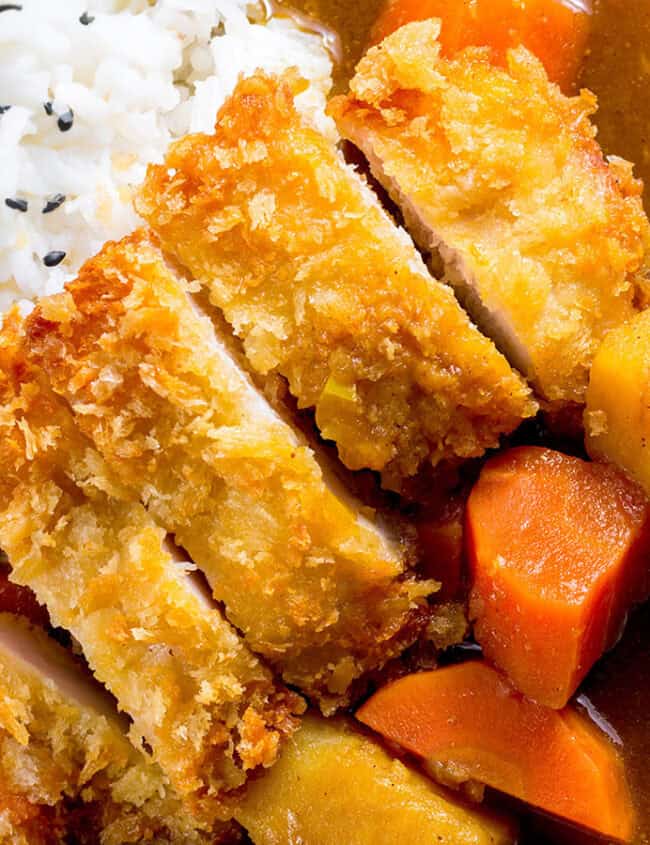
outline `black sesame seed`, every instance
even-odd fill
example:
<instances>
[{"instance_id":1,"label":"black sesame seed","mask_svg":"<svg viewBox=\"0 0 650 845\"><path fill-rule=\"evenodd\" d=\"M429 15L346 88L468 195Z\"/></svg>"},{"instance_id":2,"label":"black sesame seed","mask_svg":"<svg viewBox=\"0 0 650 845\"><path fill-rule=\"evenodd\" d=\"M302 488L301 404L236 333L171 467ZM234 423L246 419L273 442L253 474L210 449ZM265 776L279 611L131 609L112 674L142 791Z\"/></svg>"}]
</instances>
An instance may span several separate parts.
<instances>
[{"instance_id":1,"label":"black sesame seed","mask_svg":"<svg viewBox=\"0 0 650 845\"><path fill-rule=\"evenodd\" d=\"M50 116L53 114L53 105L51 101L46 101L48 102L43 103L43 107L47 115Z\"/></svg>"},{"instance_id":2,"label":"black sesame seed","mask_svg":"<svg viewBox=\"0 0 650 845\"><path fill-rule=\"evenodd\" d=\"M95 19L95 17L90 15L87 11L84 11L80 17L79 20L82 25L86 26L92 23Z\"/></svg>"},{"instance_id":3,"label":"black sesame seed","mask_svg":"<svg viewBox=\"0 0 650 845\"><path fill-rule=\"evenodd\" d=\"M15 198L5 198L5 205L10 208L22 212L27 212L28 208L28 204L27 200Z\"/></svg>"},{"instance_id":4,"label":"black sesame seed","mask_svg":"<svg viewBox=\"0 0 650 845\"><path fill-rule=\"evenodd\" d=\"M60 193L53 196L47 200L46 205L42 208L42 213L45 214L49 213L59 208L66 200L66 196Z\"/></svg>"},{"instance_id":5,"label":"black sesame seed","mask_svg":"<svg viewBox=\"0 0 650 845\"><path fill-rule=\"evenodd\" d=\"M1 115L7 112L11 107L11 105L0 105L0 115Z\"/></svg>"},{"instance_id":6,"label":"black sesame seed","mask_svg":"<svg viewBox=\"0 0 650 845\"><path fill-rule=\"evenodd\" d=\"M72 128L74 119L74 114L72 110L73 109L69 109L58 117L57 123L58 127L61 132L67 132Z\"/></svg>"},{"instance_id":7,"label":"black sesame seed","mask_svg":"<svg viewBox=\"0 0 650 845\"><path fill-rule=\"evenodd\" d=\"M0 13L12 10L21 11L23 7L18 4L0 4Z\"/></svg>"},{"instance_id":8,"label":"black sesame seed","mask_svg":"<svg viewBox=\"0 0 650 845\"><path fill-rule=\"evenodd\" d=\"M46 267L54 267L62 262L66 255L64 251L53 250L46 254L43 258L43 262Z\"/></svg>"}]
</instances>

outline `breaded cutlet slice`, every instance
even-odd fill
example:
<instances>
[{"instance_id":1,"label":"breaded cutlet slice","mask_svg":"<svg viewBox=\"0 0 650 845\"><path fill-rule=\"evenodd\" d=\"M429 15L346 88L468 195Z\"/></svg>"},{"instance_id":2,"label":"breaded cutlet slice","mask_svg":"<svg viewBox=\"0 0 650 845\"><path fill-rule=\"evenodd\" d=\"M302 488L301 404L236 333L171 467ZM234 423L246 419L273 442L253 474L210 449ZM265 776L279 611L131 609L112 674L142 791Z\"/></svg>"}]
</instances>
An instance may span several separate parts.
<instances>
[{"instance_id":1,"label":"breaded cutlet slice","mask_svg":"<svg viewBox=\"0 0 650 845\"><path fill-rule=\"evenodd\" d=\"M202 825L232 817L232 807L251 770L274 763L283 737L298 725L293 715L305 709L302 700L276 682L215 607L192 584L185 565L179 564L166 544L166 535L140 503L130 500L111 479L100 457L77 429L68 406L51 392L40 370L27 360L20 321L15 311L6 317L0 339L0 543L11 563L13 580L31 587L48 610L54 624L68 629L77 639L95 675L115 696L121 709L132 718L131 738L138 748L144 739L187 810Z\"/></svg>"},{"instance_id":2,"label":"breaded cutlet slice","mask_svg":"<svg viewBox=\"0 0 650 845\"><path fill-rule=\"evenodd\" d=\"M447 287L432 279L408 236L393 223L365 182L342 158L333 143L307 124L294 107L294 97L303 84L291 72L277 79L260 74L241 81L218 115L215 135L191 135L173 144L162 166L150 166L136 208L160 237L162 244L204 287L243 342L250 365L260 374L281 373L302 408L315 407L316 420L323 436L336 442L342 462L351 469L368 468L382 472L385 485L397 488L423 464L478 456L535 411L528 389L491 342L475 329Z\"/></svg>"},{"instance_id":3,"label":"breaded cutlet slice","mask_svg":"<svg viewBox=\"0 0 650 845\"><path fill-rule=\"evenodd\" d=\"M605 160L590 119L597 102L587 89L571 99L549 82L541 63L524 48L509 51L506 69L491 65L488 49L468 48L448 59L440 55L438 20L407 24L369 52L359 65L348 96L335 98L328 107L342 134L364 152L374 174L402 210L408 227L421 248L441 254L447 278L473 317L531 383L542 398L557 405L583 403L591 362L603 335L635 314L636 300L645 298L650 229L641 201L642 183L633 178L631 165L616 156Z\"/></svg>"},{"instance_id":4,"label":"breaded cutlet slice","mask_svg":"<svg viewBox=\"0 0 650 845\"><path fill-rule=\"evenodd\" d=\"M217 599L251 648L269 660L290 683L318 699L325 710L347 702L350 686L364 671L381 665L415 640L426 610L425 597L435 589L433 582L418 582L407 572L414 549L333 485L300 435L276 414L234 361L210 320L197 309L183 281L169 268L152 236L142 232L107 246L83 268L64 294L42 301L27 321L29 354L46 372L54 390L66 398L81 429L87 434L115 474L169 532L205 574Z\"/></svg>"},{"instance_id":5,"label":"breaded cutlet slice","mask_svg":"<svg viewBox=\"0 0 650 845\"><path fill-rule=\"evenodd\" d=\"M253 784L237 812L238 817L256 845L435 845L514 845L518 837L515 823L504 816L469 804L443 790L424 774L408 767L347 718L324 719L308 713L297 733L290 739L278 765Z\"/></svg>"},{"instance_id":6,"label":"breaded cutlet slice","mask_svg":"<svg viewBox=\"0 0 650 845\"><path fill-rule=\"evenodd\" d=\"M75 834L75 815L81 815L89 826L85 841L110 845L154 841L163 845L214 845L227 830L226 824L209 831L199 831L178 800L159 766L131 745L110 697L63 648L22 617L4 613L0 615L0 844L5 845L58 845Z\"/></svg>"}]
</instances>

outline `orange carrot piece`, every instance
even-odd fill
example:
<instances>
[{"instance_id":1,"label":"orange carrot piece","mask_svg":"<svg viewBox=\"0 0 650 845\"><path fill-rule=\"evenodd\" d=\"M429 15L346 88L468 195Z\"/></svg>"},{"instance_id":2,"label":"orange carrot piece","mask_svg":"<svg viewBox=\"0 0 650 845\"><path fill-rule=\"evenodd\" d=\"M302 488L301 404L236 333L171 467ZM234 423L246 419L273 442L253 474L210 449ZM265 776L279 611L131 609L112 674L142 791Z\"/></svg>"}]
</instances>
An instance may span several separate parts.
<instances>
[{"instance_id":1,"label":"orange carrot piece","mask_svg":"<svg viewBox=\"0 0 650 845\"><path fill-rule=\"evenodd\" d=\"M389 740L428 760L453 766L455 772L528 802L538 808L608 837L626 842L630 840L634 831L634 813L623 764L614 746L588 719L570 708L556 711L531 702L515 690L507 679L482 661L472 661L442 669L409 675L382 688L357 711L357 718Z\"/></svg>"},{"instance_id":2,"label":"orange carrot piece","mask_svg":"<svg viewBox=\"0 0 650 845\"><path fill-rule=\"evenodd\" d=\"M494 63L503 63L508 49L523 44L542 61L551 80L558 83L568 94L574 89L585 53L590 29L590 0L388 0L373 30L372 40L375 44L406 23L436 17L442 20L441 44L444 54L449 55L467 46L486 46L492 48Z\"/></svg>"},{"instance_id":3,"label":"orange carrot piece","mask_svg":"<svg viewBox=\"0 0 650 845\"><path fill-rule=\"evenodd\" d=\"M615 469L537 447L523 447L509 450L488 461L470 495L466 513L466 536L471 585L470 619L474 621L474 633L487 658L503 669L522 693L540 703L558 709L564 706L595 661L613 644L619 634L629 605L643 597L647 587L647 557L650 546L650 512L642 491Z\"/></svg>"}]
</instances>

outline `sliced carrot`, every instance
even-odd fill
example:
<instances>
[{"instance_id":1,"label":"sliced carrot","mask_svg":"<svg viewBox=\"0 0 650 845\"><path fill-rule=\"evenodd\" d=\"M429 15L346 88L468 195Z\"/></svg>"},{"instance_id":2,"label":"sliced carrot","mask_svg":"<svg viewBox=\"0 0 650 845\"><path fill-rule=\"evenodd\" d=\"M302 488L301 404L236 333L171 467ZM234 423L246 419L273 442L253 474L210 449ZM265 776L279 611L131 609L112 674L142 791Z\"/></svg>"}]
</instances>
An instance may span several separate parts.
<instances>
[{"instance_id":1,"label":"sliced carrot","mask_svg":"<svg viewBox=\"0 0 650 845\"><path fill-rule=\"evenodd\" d=\"M494 62L503 63L507 49L523 44L543 62L550 78L568 92L575 86L586 49L590 26L590 0L388 0L373 30L373 42L377 43L401 26L410 22L435 17L442 19L441 46L446 55L451 55L458 50L471 45L492 47Z\"/></svg>"},{"instance_id":2,"label":"sliced carrot","mask_svg":"<svg viewBox=\"0 0 650 845\"><path fill-rule=\"evenodd\" d=\"M466 515L466 533L471 584L470 617L474 622L474 633L487 658L500 666L523 693L540 703L557 708L563 707L595 661L618 638L628 607L645 593L650 543L650 522L647 501L639 489L612 467L586 462L549 449L523 447L507 451L488 461L470 495Z\"/></svg>"},{"instance_id":3,"label":"sliced carrot","mask_svg":"<svg viewBox=\"0 0 650 845\"><path fill-rule=\"evenodd\" d=\"M382 688L357 711L357 718L389 740L429 761L452 766L455 773L487 785L523 800L543 810L608 837L628 842L634 831L634 813L623 765L615 747L588 719L570 708L558 711L533 703L517 692L507 679L482 661L472 661L442 669L409 675Z\"/></svg>"}]
</instances>

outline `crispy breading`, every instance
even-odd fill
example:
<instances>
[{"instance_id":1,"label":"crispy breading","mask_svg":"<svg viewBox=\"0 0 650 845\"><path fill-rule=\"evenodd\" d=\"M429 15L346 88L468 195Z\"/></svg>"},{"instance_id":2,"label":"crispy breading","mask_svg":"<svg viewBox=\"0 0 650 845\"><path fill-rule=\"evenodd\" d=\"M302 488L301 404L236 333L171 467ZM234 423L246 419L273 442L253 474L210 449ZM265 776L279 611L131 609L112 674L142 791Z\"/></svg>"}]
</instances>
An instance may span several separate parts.
<instances>
[{"instance_id":1,"label":"crispy breading","mask_svg":"<svg viewBox=\"0 0 650 845\"><path fill-rule=\"evenodd\" d=\"M430 20L405 26L368 53L359 65L347 97L334 98L329 108L343 134L364 152L375 175L401 207L410 230L423 249L439 251L446 265L446 276L477 321L492 336L547 401L583 403L590 365L600 339L608 330L633 316L636 297L643 291L650 230L641 202L642 183L633 179L631 165L618 158L604 159L590 117L596 106L595 97L585 89L575 99L564 96L557 86L550 84L541 63L522 47L508 52L506 70L491 65L488 49L470 48L443 59L439 46L440 21Z\"/></svg>"},{"instance_id":2,"label":"crispy breading","mask_svg":"<svg viewBox=\"0 0 650 845\"><path fill-rule=\"evenodd\" d=\"M60 805L52 807L31 802L22 795L2 787L0 791L0 844L5 845L60 845L68 829L65 816Z\"/></svg>"},{"instance_id":3,"label":"crispy breading","mask_svg":"<svg viewBox=\"0 0 650 845\"><path fill-rule=\"evenodd\" d=\"M97 678L117 697L120 708L131 716L133 742L139 747L143 737L186 806L201 823L230 818L234 801L250 770L274 763L282 737L297 727L292 713L304 710L303 701L277 683L218 611L194 587L165 544L165 534L140 503L108 497L106 490L120 497L122 492L95 451L76 428L69 408L49 390L40 370L27 360L20 326L15 313L6 318L0 338L0 492L0 543L12 564L12 580L29 585L48 608L53 622L69 630L77 638Z\"/></svg>"},{"instance_id":4,"label":"crispy breading","mask_svg":"<svg viewBox=\"0 0 650 845\"><path fill-rule=\"evenodd\" d=\"M480 455L536 409L525 386L491 342L474 328L447 287L432 279L408 236L392 222L362 178L343 162L334 144L305 123L294 107L294 96L302 85L291 72L278 79L259 74L241 81L219 114L214 135L191 135L173 144L163 165L150 167L136 207L161 238L163 246L204 286L243 342L252 368L262 374L276 372L285 376L301 407L315 407L317 423L324 437L335 441L342 461L351 469L369 468L383 472L385 484L397 488L424 463Z\"/></svg>"},{"instance_id":5,"label":"crispy breading","mask_svg":"<svg viewBox=\"0 0 650 845\"><path fill-rule=\"evenodd\" d=\"M20 617L0 613L0 844L5 845L56 845L73 826L71 807L88 806L93 816L94 841L107 845L123 845L151 840L178 845L213 845L225 825L200 831L186 813L159 766L131 745L111 699L58 644Z\"/></svg>"},{"instance_id":6,"label":"crispy breading","mask_svg":"<svg viewBox=\"0 0 650 845\"><path fill-rule=\"evenodd\" d=\"M417 638L420 622L426 622L424 598L435 589L433 582L418 582L407 573L412 547L374 519L375 515L331 487L313 453L298 433L276 414L229 355L209 319L196 309L182 280L165 265L160 249L143 231L107 247L85 266L63 295L43 301L27 321L30 353L46 371L54 389L67 398L77 421L121 481L174 536L208 578L216 598L249 644L281 671L285 679L319 699L325 710L347 702L350 684L366 670L379 666Z\"/></svg>"}]
</instances>

